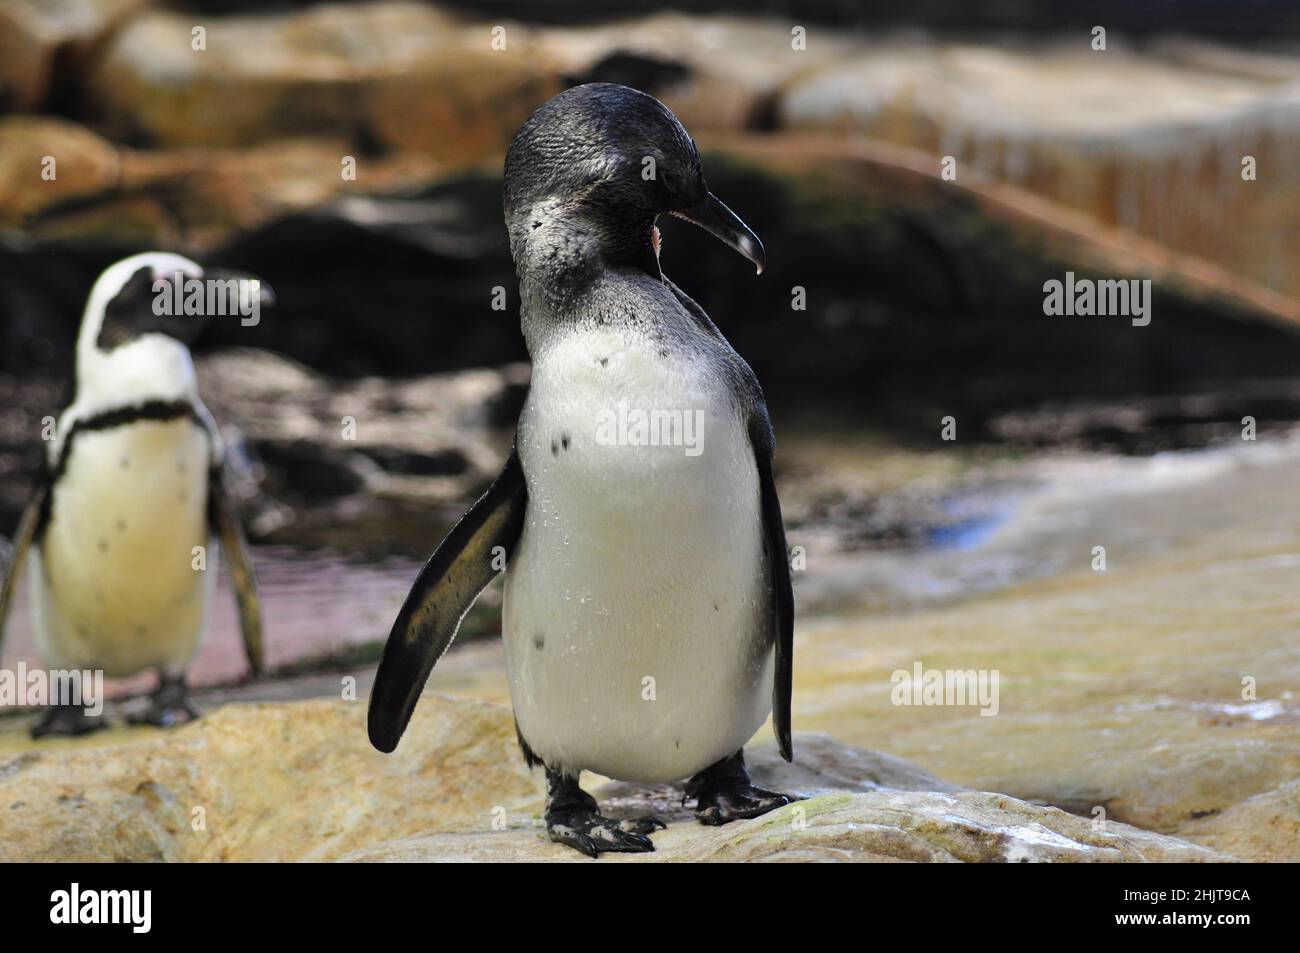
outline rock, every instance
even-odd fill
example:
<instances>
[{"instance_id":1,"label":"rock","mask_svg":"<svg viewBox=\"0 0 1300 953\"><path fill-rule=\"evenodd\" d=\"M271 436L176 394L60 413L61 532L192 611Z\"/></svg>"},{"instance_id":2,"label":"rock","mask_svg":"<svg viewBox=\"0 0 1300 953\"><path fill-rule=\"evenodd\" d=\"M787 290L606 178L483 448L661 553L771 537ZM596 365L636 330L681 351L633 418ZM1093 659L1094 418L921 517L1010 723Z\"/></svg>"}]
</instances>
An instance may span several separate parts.
<instances>
[{"instance_id":1,"label":"rock","mask_svg":"<svg viewBox=\"0 0 1300 953\"><path fill-rule=\"evenodd\" d=\"M63 203L100 197L119 185L123 172L122 153L116 146L81 126L64 120L20 115L0 118L0 224L16 228L25 225L44 209Z\"/></svg>"},{"instance_id":2,"label":"rock","mask_svg":"<svg viewBox=\"0 0 1300 953\"><path fill-rule=\"evenodd\" d=\"M834 380L855 381L839 399L862 399L878 385L878 400L897 403L910 399L911 381L924 380L930 415L945 407L967 420L985 418L993 404L1017 410L1049 397L1158 392L1177 378L1172 393L1232 374L1207 340L1189 351L1188 337L1211 333L1212 314L1240 316L1222 342L1255 350L1251 365L1299 345L1300 303L1203 261L1098 225L1088 217L1015 188L972 177L951 184L936 177L924 153L891 145L808 134L731 136L715 140L721 154L737 161L731 167L711 156L710 181L768 242L769 266L762 279L786 290L798 285L817 297L795 341L777 330L784 325L764 284L737 282L715 296L716 283L689 274L690 263L708 259L709 237L670 222L663 228L666 270L712 314L746 314L745 322L719 323L772 391L798 376L806 394ZM1138 334L1124 318L1072 322L1043 315L1044 277L1063 278L1068 269L1079 275L1151 279L1153 321ZM1151 372L1156 365L1171 375L1153 389ZM1257 377L1290 375L1280 362ZM994 369L1004 358L1015 362L1016 371ZM915 370L897 374L915 359ZM961 393L946 390L959 380Z\"/></svg>"},{"instance_id":3,"label":"rock","mask_svg":"<svg viewBox=\"0 0 1300 953\"><path fill-rule=\"evenodd\" d=\"M78 85L93 55L108 35L131 16L151 4L154 0L0 0L0 108L35 110L47 105L55 94L67 95Z\"/></svg>"},{"instance_id":4,"label":"rock","mask_svg":"<svg viewBox=\"0 0 1300 953\"><path fill-rule=\"evenodd\" d=\"M86 247L169 246L198 255L271 221L302 210L319 207L340 194L357 191L358 186L340 176L340 161L351 146L336 138L284 140L244 150L188 149L146 152L118 146L76 124L53 118L14 116L0 118L0 225L24 229L28 240ZM364 188L398 190L429 181L439 169L431 160L409 154L365 161ZM55 173L52 178L42 174L48 166Z\"/></svg>"},{"instance_id":5,"label":"rock","mask_svg":"<svg viewBox=\"0 0 1300 953\"><path fill-rule=\"evenodd\" d=\"M345 552L370 551L380 556L403 553L423 560L469 502L497 477L528 385L528 366L518 364L393 380L371 377L353 380L331 378L269 351L233 347L197 358L200 390L226 438L233 493L241 502L250 536L258 542L334 546ZM0 377L0 393L9 408L0 431L0 531L8 534L16 523L39 466L43 417L56 417L66 398L65 388L55 379Z\"/></svg>"},{"instance_id":6,"label":"rock","mask_svg":"<svg viewBox=\"0 0 1300 953\"><path fill-rule=\"evenodd\" d=\"M835 35L821 37L811 53L791 49L791 26L783 21L716 16L708 17L663 13L631 21L541 31L541 43L560 65L569 84L599 81L623 83L651 93L666 103L692 132L736 131L768 124L774 96L782 85L817 63L822 63L846 50L846 44Z\"/></svg>"},{"instance_id":7,"label":"rock","mask_svg":"<svg viewBox=\"0 0 1300 953\"><path fill-rule=\"evenodd\" d=\"M229 437L238 487L249 509L252 535L266 541L324 544L335 541L348 551L372 541L380 551L406 550L422 557L449 526L439 503L457 508L481 491L499 472L508 435L503 438L498 425L517 414L529 378L526 365L474 370L396 381L374 378L335 380L266 350L227 349L198 360L200 392Z\"/></svg>"},{"instance_id":8,"label":"rock","mask_svg":"<svg viewBox=\"0 0 1300 953\"><path fill-rule=\"evenodd\" d=\"M0 861L42 861L539 860L580 860L579 854L546 841L539 817L544 801L541 772L527 772L515 741L512 716L505 708L429 694L423 699L397 753L385 757L368 747L364 704L333 701L228 706L169 734L136 728L130 742L91 745L42 744L0 763ZM1204 848L1114 823L1098 833L1090 821L995 794L958 791L897 759L846 748L825 737L797 737L798 764L777 769L774 751L759 751L752 760L759 783L797 784L813 798L758 819L712 829L699 826L680 807L677 789L611 785L597 791L613 814L666 809L671 826L655 836L657 852L640 860L1203 861L1226 859Z\"/></svg>"},{"instance_id":9,"label":"rock","mask_svg":"<svg viewBox=\"0 0 1300 953\"><path fill-rule=\"evenodd\" d=\"M371 749L365 735L365 703L325 702L231 706L217 711L182 731L146 734L147 739L96 747L42 746L0 765L0 859L209 861L328 859L391 836L414 835L434 823L458 830L489 824L493 804L518 812L537 801L541 780L528 774L518 753L510 715L497 707L433 698L425 699L398 754L386 757Z\"/></svg>"},{"instance_id":10,"label":"rock","mask_svg":"<svg viewBox=\"0 0 1300 953\"><path fill-rule=\"evenodd\" d=\"M493 52L488 45L491 35L487 26L462 28L451 40L409 71L366 83L362 97L361 120L372 139L388 148L417 152L453 165L465 165L502 154L517 130L534 109L563 88L553 67L548 66L544 52L526 42L524 27L510 25L507 50Z\"/></svg>"},{"instance_id":11,"label":"rock","mask_svg":"<svg viewBox=\"0 0 1300 953\"><path fill-rule=\"evenodd\" d=\"M439 159L468 163L500 150L525 117L560 86L539 51L529 48L524 27L508 27L506 50L494 50L489 26L466 27L426 4L383 2L363 5L327 5L284 15L203 18L206 50L194 51L191 42L196 17L158 12L138 17L118 34L98 65L93 85L112 129L162 145L243 146L296 135L346 135L359 148L417 148Z\"/></svg>"},{"instance_id":12,"label":"rock","mask_svg":"<svg viewBox=\"0 0 1300 953\"><path fill-rule=\"evenodd\" d=\"M1181 833L1186 839L1218 851L1263 862L1300 863L1300 780L1295 780L1269 791L1256 795L1217 814L1185 825Z\"/></svg>"},{"instance_id":13,"label":"rock","mask_svg":"<svg viewBox=\"0 0 1300 953\"><path fill-rule=\"evenodd\" d=\"M1253 861L1283 854L1295 824L1294 779L1300 777L1299 712L1293 687L1300 683L1300 656L1294 650L1294 628L1278 623L1293 607L1300 506L1294 487L1300 443L1277 436L1259 444L1141 458L1043 459L1016 474L1026 495L990 533L964 546L893 554L866 552L857 561L835 556L830 545L809 546L808 573L796 576L796 603L828 605L830 586L841 595L837 620L825 617L796 630L793 723L799 729L825 732L848 744L884 748L953 782L1190 839ZM997 712L988 718L971 706L899 704L894 694L899 671L911 683L915 665L940 670L987 669L1001 678ZM1092 540L1104 541L1108 571L1090 568ZM789 526L790 545L804 545L805 529ZM1242 701L1244 687L1258 683L1258 699Z\"/></svg>"},{"instance_id":14,"label":"rock","mask_svg":"<svg viewBox=\"0 0 1300 953\"><path fill-rule=\"evenodd\" d=\"M351 381L335 380L269 352L246 348L223 350L198 361L201 394L220 420L237 422L244 438L259 446L310 444L328 452L364 455L387 466L382 471L395 477L437 477L460 481L444 493L425 491L421 498L458 498L485 478L494 477L502 462L488 434L499 421L498 405L511 404L505 415L517 408L528 379L527 366L513 365L500 369L480 369L399 381L368 378ZM399 486L387 484L378 475L366 485L370 492L380 494L399 492Z\"/></svg>"},{"instance_id":15,"label":"rock","mask_svg":"<svg viewBox=\"0 0 1300 953\"><path fill-rule=\"evenodd\" d=\"M861 40L853 58L823 60L786 86L775 108L779 126L873 137L924 150L934 176L944 155L956 159L957 182L972 172L1011 184L1177 250L1194 254L1295 298L1300 297L1300 249L1277 238L1286 227L1280 212L1300 205L1300 183L1285 172L1300 145L1300 60L1191 42L1164 42L1127 50L1117 38L1105 52L1093 52L1083 40L1029 47L909 40ZM1243 158L1255 159L1255 178L1243 180Z\"/></svg>"},{"instance_id":16,"label":"rock","mask_svg":"<svg viewBox=\"0 0 1300 953\"><path fill-rule=\"evenodd\" d=\"M1300 340L1285 328L1300 323L1300 304L1190 258L1100 227L1086 217L1009 187L938 180L916 151L809 134L729 137L707 159L710 185L744 216L768 245L769 272L749 281L740 259L701 230L673 219L662 222L665 271L704 306L755 370L773 401L826 396L847 410L914 423L954 413L976 435L989 417L1051 399L1106 398L1127 401L1135 393L1183 396L1214 380L1226 388L1291 375L1300 358ZM329 193L334 160L323 145L315 167L305 145L293 168L315 168L294 190L273 194L292 178L269 145L223 173L164 176L139 189L49 209L31 222L38 242L0 252L0 334L8 337L0 361L23 369L42 351L68 360L76 322L94 274L114 257L180 236L201 245L276 213L207 257L265 277L278 292L279 304L256 328L219 322L201 344L269 348L336 375L413 375L522 360L515 277L500 219L500 180L482 175L458 176L397 196L346 195L317 209L284 215L290 194L307 203ZM1135 330L1123 317L1074 320L1043 315L1043 276L1063 276L1068 269L1082 275L1151 278L1154 298L1151 326ZM104 233L90 249L74 233L86 224L156 220L157 229L140 226L138 240L107 249ZM790 288L808 293L798 336L789 335ZM496 288L504 289L505 310L495 308Z\"/></svg>"},{"instance_id":17,"label":"rock","mask_svg":"<svg viewBox=\"0 0 1300 953\"><path fill-rule=\"evenodd\" d=\"M862 794L836 793L818 795L755 820L738 822L719 828L703 828L689 818L678 818L667 830L654 834L655 852L644 856L606 855L625 862L974 862L1222 862L1232 858L1170 838L1114 823L1105 833L1095 832L1087 821L1052 808L1043 808L998 795L973 792L950 794L882 791ZM538 826L491 834L441 833L401 840L345 855L345 861L423 862L583 861L587 858L547 842Z\"/></svg>"}]
</instances>

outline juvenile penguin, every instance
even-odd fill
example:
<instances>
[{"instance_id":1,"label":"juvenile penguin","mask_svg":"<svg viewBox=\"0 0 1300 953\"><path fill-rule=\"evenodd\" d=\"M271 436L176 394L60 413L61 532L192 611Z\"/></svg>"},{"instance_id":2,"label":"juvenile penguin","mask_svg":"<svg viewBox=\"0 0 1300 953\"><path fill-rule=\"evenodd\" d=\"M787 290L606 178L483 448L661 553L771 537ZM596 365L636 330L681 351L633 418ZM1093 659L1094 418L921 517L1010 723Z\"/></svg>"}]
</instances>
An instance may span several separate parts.
<instances>
[{"instance_id":1,"label":"juvenile penguin","mask_svg":"<svg viewBox=\"0 0 1300 953\"><path fill-rule=\"evenodd\" d=\"M635 783L686 781L701 823L716 824L761 815L793 799L751 784L742 748L771 712L781 755L792 758L790 717L793 600L784 529L772 473L773 434L759 382L703 310L660 271L657 218L666 212L701 226L763 270L763 246L747 226L706 188L696 145L676 117L656 99L621 85L589 84L565 91L541 106L515 135L505 161L505 218L520 285L522 329L532 361L532 384L503 473L444 539L422 571L392 627L371 694L368 736L381 752L395 749L427 678L480 589L505 568L503 627L509 683L520 745L529 766L543 765L549 786L545 821L551 838L586 853L650 851L658 818L617 821L603 816L577 780L582 769Z\"/></svg>"},{"instance_id":2,"label":"juvenile penguin","mask_svg":"<svg viewBox=\"0 0 1300 953\"><path fill-rule=\"evenodd\" d=\"M77 343L74 397L59 417L45 452L42 472L15 534L12 556L0 595L0 635L26 555L33 554L30 588L38 653L51 669L102 670L107 677L124 677L156 668L160 683L140 721L165 727L197 717L184 677L208 625L218 569L212 537L218 537L229 561L247 658L254 673L262 669L261 613L252 563L234 507L222 484L223 448L216 426L200 398L188 346L205 319L196 315L156 315L154 304L160 295L174 295L173 284L205 277L199 265L175 254L145 253L115 263L96 280L85 308ZM51 705L33 729L33 735L80 734L104 725L75 705ZM196 563L196 547L203 547L203 561Z\"/></svg>"}]
</instances>

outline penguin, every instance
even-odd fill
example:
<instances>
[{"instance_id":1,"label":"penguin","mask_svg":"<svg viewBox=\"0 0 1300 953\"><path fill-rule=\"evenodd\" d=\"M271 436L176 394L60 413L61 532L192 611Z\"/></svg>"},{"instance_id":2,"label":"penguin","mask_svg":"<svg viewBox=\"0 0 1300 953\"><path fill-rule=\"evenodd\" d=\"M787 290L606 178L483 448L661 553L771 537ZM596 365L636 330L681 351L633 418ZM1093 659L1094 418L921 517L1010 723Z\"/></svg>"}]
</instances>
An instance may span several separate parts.
<instances>
[{"instance_id":1,"label":"penguin","mask_svg":"<svg viewBox=\"0 0 1300 953\"><path fill-rule=\"evenodd\" d=\"M773 431L759 381L700 306L661 272L657 219L666 213L700 226L763 270L766 254L757 236L706 187L697 145L671 111L654 97L617 84L594 83L571 88L543 104L517 132L504 159L504 213L520 289L521 326L532 363L531 385L502 474L445 537L419 574L392 628L373 683L368 715L369 740L383 753L395 750L433 665L448 647L465 612L485 585L504 568L503 639L518 740L528 766L544 768L547 781L545 820L550 839L588 854L651 851L661 818L611 819L578 784L583 769L627 782L685 782L698 820L711 826L758 816L798 798L754 786L746 769L742 748L771 713L781 756L792 760L791 700L794 603L783 523L772 471Z\"/></svg>"},{"instance_id":2,"label":"penguin","mask_svg":"<svg viewBox=\"0 0 1300 953\"><path fill-rule=\"evenodd\" d=\"M96 670L116 679L154 668L159 680L146 711L131 720L167 728L199 717L184 679L209 623L217 573L216 538L224 549L236 595L245 652L254 675L263 669L262 619L254 568L240 523L223 480L223 447L216 425L199 396L189 345L210 315L156 315L155 302L206 276L201 266L179 255L149 252L118 261L102 273L91 290L78 334L73 397L56 421L52 438L46 444L42 470L14 535L12 556L0 593L0 637L26 557L31 553L30 594L38 653L52 670ZM102 715L90 716L79 705L51 704L32 729L32 736L81 734L107 725ZM269 288L259 283L260 295L269 303Z\"/></svg>"}]
</instances>

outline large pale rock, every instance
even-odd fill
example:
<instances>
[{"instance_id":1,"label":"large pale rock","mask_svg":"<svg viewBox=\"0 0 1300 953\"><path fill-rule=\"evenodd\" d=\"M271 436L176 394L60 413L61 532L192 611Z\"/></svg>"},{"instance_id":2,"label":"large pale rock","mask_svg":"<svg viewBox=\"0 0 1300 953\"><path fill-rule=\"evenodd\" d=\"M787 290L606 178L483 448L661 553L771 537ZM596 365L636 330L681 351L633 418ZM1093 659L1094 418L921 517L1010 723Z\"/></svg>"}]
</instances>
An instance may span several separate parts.
<instances>
[{"instance_id":1,"label":"large pale rock","mask_svg":"<svg viewBox=\"0 0 1300 953\"><path fill-rule=\"evenodd\" d=\"M153 0L0 0L0 108L38 109L44 104L58 85L71 85L87 68L90 59L112 30L132 15L150 4Z\"/></svg>"},{"instance_id":2,"label":"large pale rock","mask_svg":"<svg viewBox=\"0 0 1300 953\"><path fill-rule=\"evenodd\" d=\"M1284 292L1252 278L1248 270L1228 268L1222 258L1205 258L1110 225L1064 201L1047 201L1028 186L1011 185L979 170L968 170L952 182L938 176L939 158L920 149L884 140L805 132L780 135L735 135L714 140L721 149L760 164L767 172L822 177L842 185L846 195L866 195L885 208L923 208L922 221L931 214L941 215L943 242L964 241L957 236L967 233L972 240L960 248L964 259L999 250L998 258L1014 257L1015 266L999 267L1003 279L1029 282L1039 298L1045 268L1067 266L1099 277L1150 277L1157 296L1171 295L1185 303L1232 311L1243 317L1284 325L1300 325L1300 296ZM957 218L974 213L971 227L953 225Z\"/></svg>"},{"instance_id":3,"label":"large pale rock","mask_svg":"<svg viewBox=\"0 0 1300 953\"><path fill-rule=\"evenodd\" d=\"M341 194L364 190L400 189L430 180L441 168L426 157L410 153L362 161L356 181L343 179L340 163L352 147L345 140L328 138L283 140L241 150L191 148L151 152L119 146L74 123L46 117L11 116L0 119L0 225L17 227L41 241L114 246L158 245L201 252L283 215L318 206Z\"/></svg>"},{"instance_id":4,"label":"large pale rock","mask_svg":"<svg viewBox=\"0 0 1300 953\"><path fill-rule=\"evenodd\" d=\"M1212 851L1117 823L1103 831L1094 830L1090 822L1055 809L1040 807L1000 795L972 792L952 794L879 790L873 793L823 793L760 818L707 829L685 818L654 836L655 853L644 855L605 855L620 860L751 862L1211 862L1229 859ZM546 843L540 824L490 834L442 833L396 841L343 856L343 860L413 862L468 860L493 862L546 860L579 861L587 859L569 849Z\"/></svg>"},{"instance_id":5,"label":"large pale rock","mask_svg":"<svg viewBox=\"0 0 1300 953\"><path fill-rule=\"evenodd\" d=\"M1187 839L1215 850L1258 861L1300 863L1300 778L1270 791L1256 795L1217 814L1186 825L1182 832Z\"/></svg>"},{"instance_id":6,"label":"large pale rock","mask_svg":"<svg viewBox=\"0 0 1300 953\"><path fill-rule=\"evenodd\" d=\"M22 116L0 118L0 225L21 226L43 209L65 202L99 196L116 187L122 175L122 152L112 144L81 126L63 120Z\"/></svg>"},{"instance_id":7,"label":"large pale rock","mask_svg":"<svg viewBox=\"0 0 1300 953\"><path fill-rule=\"evenodd\" d=\"M1295 652L1295 541L1300 531L1300 499L1294 491L1298 444L1277 443L1132 459L1042 460L1016 477L1044 486L980 544L951 553L894 558L893 571L918 587L942 585L980 568L996 576L1024 565L1037 575L978 599L965 596L922 611L845 613L844 621L807 622L796 635L793 723L859 746L881 746L956 783L1172 834L1254 861L1283 857L1296 848L1296 778L1300 776L1300 712L1293 688L1300 683L1300 653ZM893 695L899 670L909 683L916 663L938 670L995 669L1001 676L997 714L986 717L972 707L899 704ZM879 597L878 561L870 559L838 583L856 582L861 599ZM1094 539L1106 546L1107 572L1094 572L1088 564ZM825 584L842 570L825 553L815 570ZM1244 685L1256 685L1258 698L1242 699Z\"/></svg>"},{"instance_id":8,"label":"large pale rock","mask_svg":"<svg viewBox=\"0 0 1300 953\"><path fill-rule=\"evenodd\" d=\"M239 146L297 135L348 135L359 144L417 148L440 159L463 162L500 150L525 117L560 86L538 50L529 48L524 27L510 27L504 50L493 49L489 26L463 26L426 4L376 3L355 6L326 5L293 14L229 18L157 13L137 18L118 35L99 64L94 85L113 128L165 145ZM203 27L204 50L193 50L193 30Z\"/></svg>"},{"instance_id":9,"label":"large pale rock","mask_svg":"<svg viewBox=\"0 0 1300 953\"><path fill-rule=\"evenodd\" d=\"M429 830L489 827L493 805L516 813L538 802L541 780L528 774L517 749L509 713L492 705L425 698L399 751L387 757L371 749L365 735L365 702L315 702L227 707L186 728L140 741L91 747L41 746L0 765L0 856L3 860L291 860L335 857L397 836L411 836Z\"/></svg>"},{"instance_id":10,"label":"large pale rock","mask_svg":"<svg viewBox=\"0 0 1300 953\"><path fill-rule=\"evenodd\" d=\"M539 816L544 802L541 774L524 769L508 708L429 695L424 698L396 754L384 757L371 749L364 733L364 704L334 701L229 706L192 725L142 741L102 745L40 745L0 764L0 860L576 860L580 855L546 841ZM822 736L799 736L797 765L780 764L769 747L752 757L755 779L813 796L760 819L709 830L693 822L680 806L680 790L613 783L596 791L608 810L619 817L654 809L670 818L670 828L656 836L654 860L1185 861L1224 859L1208 849L1116 824L1098 831L1089 820L999 795L960 791L897 759L845 748Z\"/></svg>"},{"instance_id":11,"label":"large pale rock","mask_svg":"<svg viewBox=\"0 0 1300 953\"><path fill-rule=\"evenodd\" d=\"M823 62L785 86L775 111L782 127L864 135L922 149L932 156L935 175L942 155L956 158L958 182L971 169L1085 212L1098 220L1214 261L1288 294L1300 296L1300 244L1278 239L1291 229L1289 214L1300 202L1300 182L1292 171L1300 142L1300 58L1247 53L1204 44L1169 43L1133 51L1118 46L1094 53L1086 35L1074 41L1024 47L862 39L852 54ZM1254 157L1255 180L1244 180L1242 161Z\"/></svg>"},{"instance_id":12,"label":"large pale rock","mask_svg":"<svg viewBox=\"0 0 1300 953\"><path fill-rule=\"evenodd\" d=\"M767 122L772 99L782 87L815 66L823 64L851 49L853 37L820 34L810 49L797 50L792 47L791 23L781 20L663 13L641 19L590 26L554 28L541 31L541 42L573 81L615 81L651 92L671 107L691 132L746 129Z\"/></svg>"},{"instance_id":13,"label":"large pale rock","mask_svg":"<svg viewBox=\"0 0 1300 953\"><path fill-rule=\"evenodd\" d=\"M515 416L529 378L526 365L467 370L393 382L376 378L336 380L268 351L236 347L199 360L200 389L217 419L228 423L233 468L245 498L252 501L251 529L258 538L333 541L343 548L356 548L365 532L380 534L374 542L380 549L391 549L400 537L422 554L446 529L435 506L448 503L457 508L480 492L498 473L503 461L496 425Z\"/></svg>"}]
</instances>

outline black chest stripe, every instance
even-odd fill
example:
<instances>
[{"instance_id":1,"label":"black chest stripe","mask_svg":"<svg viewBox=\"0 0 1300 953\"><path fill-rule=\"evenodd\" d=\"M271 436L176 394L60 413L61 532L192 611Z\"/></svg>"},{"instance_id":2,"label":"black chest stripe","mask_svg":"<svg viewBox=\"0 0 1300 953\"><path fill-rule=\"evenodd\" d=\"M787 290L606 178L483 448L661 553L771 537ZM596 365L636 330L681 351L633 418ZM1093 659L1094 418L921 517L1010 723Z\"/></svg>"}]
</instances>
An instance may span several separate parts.
<instances>
[{"instance_id":1,"label":"black chest stripe","mask_svg":"<svg viewBox=\"0 0 1300 953\"><path fill-rule=\"evenodd\" d=\"M190 401L179 400L151 400L105 411L74 421L64 439L56 465L45 476L48 485L52 487L64 473L76 436L83 432L104 431L139 422L166 422L181 419L189 419L206 432L206 424Z\"/></svg>"}]
</instances>

